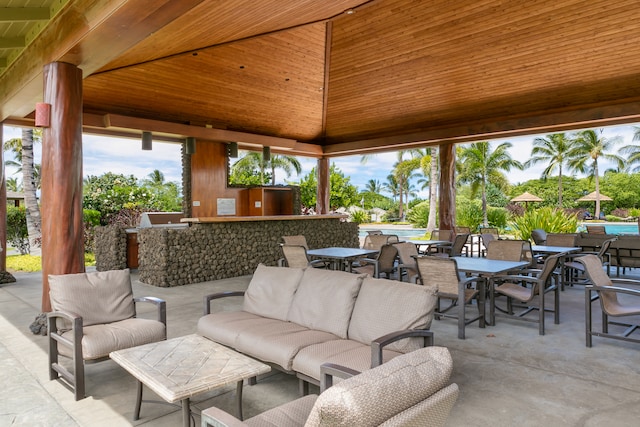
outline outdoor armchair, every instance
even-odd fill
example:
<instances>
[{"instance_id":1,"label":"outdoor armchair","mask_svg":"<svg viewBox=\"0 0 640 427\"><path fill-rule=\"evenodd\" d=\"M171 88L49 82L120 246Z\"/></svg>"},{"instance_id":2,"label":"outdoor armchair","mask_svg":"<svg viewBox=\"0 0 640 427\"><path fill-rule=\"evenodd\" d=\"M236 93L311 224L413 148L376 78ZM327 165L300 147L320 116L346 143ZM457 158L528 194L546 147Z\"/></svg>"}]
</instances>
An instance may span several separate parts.
<instances>
[{"instance_id":1,"label":"outdoor armchair","mask_svg":"<svg viewBox=\"0 0 640 427\"><path fill-rule=\"evenodd\" d=\"M547 238L547 234L545 230L541 229L533 229L531 233L531 237L535 244L538 245L545 245L546 243Z\"/></svg>"},{"instance_id":2,"label":"outdoor armchair","mask_svg":"<svg viewBox=\"0 0 640 427\"><path fill-rule=\"evenodd\" d=\"M539 335L545 335L545 312L554 312L554 324L559 324L559 288L554 273L562 253L546 257L542 269L536 269L522 270L520 275L512 275L498 276L493 283L494 287L490 292L490 323L495 325L495 317L499 315L519 320L539 323ZM551 291L554 295L554 309L548 309L545 304L545 295ZM497 307L496 296L506 296L506 308ZM538 311L538 318L525 317L534 310ZM498 309L502 314L497 314L495 309ZM522 310L517 312L513 309L518 308Z\"/></svg>"},{"instance_id":3,"label":"outdoor armchair","mask_svg":"<svg viewBox=\"0 0 640 427\"><path fill-rule=\"evenodd\" d=\"M600 260L601 266L606 268L607 275L610 275L611 258L609 252L611 244L618 238L612 238L603 242L598 252L587 251L576 253L566 254L565 256L564 267L566 271L567 281L570 286L577 284L588 284L588 279L585 275L585 269L583 263L578 261L578 258L589 254L594 255Z\"/></svg>"},{"instance_id":4,"label":"outdoor armchair","mask_svg":"<svg viewBox=\"0 0 640 427\"><path fill-rule=\"evenodd\" d=\"M387 278L391 278L392 273L396 270L396 260L398 252L394 244L383 244L381 247L376 258L359 258L358 260L359 266L354 268L354 271L358 273L367 273L376 278L380 278L380 274L385 274Z\"/></svg>"},{"instance_id":5,"label":"outdoor armchair","mask_svg":"<svg viewBox=\"0 0 640 427\"><path fill-rule=\"evenodd\" d=\"M419 255L416 245L410 242L404 242L402 243L398 243L394 245L398 252L399 263L398 264L398 280L402 281L404 276L406 275L407 281L415 283L418 278L418 272L416 263L416 259Z\"/></svg>"},{"instance_id":6,"label":"outdoor armchair","mask_svg":"<svg viewBox=\"0 0 640 427\"><path fill-rule=\"evenodd\" d=\"M280 246L283 254L283 258L279 261L278 265L282 267L299 268L305 268L312 264L307 254L307 250L304 246L300 245L286 244L281 244Z\"/></svg>"},{"instance_id":7,"label":"outdoor armchair","mask_svg":"<svg viewBox=\"0 0 640 427\"><path fill-rule=\"evenodd\" d=\"M289 235L287 236L283 236L282 238L284 245L293 246L300 246L304 247L305 251L305 256L309 258L306 254L309 248L305 235ZM324 260L314 260L308 259L308 262L311 266L319 268L327 268L330 264ZM285 262L288 262L285 254L285 258L278 260L278 265L283 266ZM298 263L294 261L294 263Z\"/></svg>"},{"instance_id":8,"label":"outdoor armchair","mask_svg":"<svg viewBox=\"0 0 640 427\"><path fill-rule=\"evenodd\" d=\"M600 260L596 255L588 254L575 260L582 263L590 283L585 286L585 305L586 347L592 347L592 336L604 337L639 343L640 339L629 337L640 325L627 322L611 321L609 317L620 318L640 315L640 289L630 289L629 285L638 286L640 281L628 279L616 279L615 283L623 286L615 286L609 276L604 271ZM599 300L602 313L602 332L594 331L592 321L592 302ZM617 333L608 331L610 326L620 329Z\"/></svg>"},{"instance_id":9,"label":"outdoor armchair","mask_svg":"<svg viewBox=\"0 0 640 427\"><path fill-rule=\"evenodd\" d=\"M465 256L469 256L469 249L466 245L470 234L464 233L455 235L453 242L451 246L439 246L438 248L439 252L433 255L438 256L450 257L461 256L464 251Z\"/></svg>"},{"instance_id":10,"label":"outdoor armchair","mask_svg":"<svg viewBox=\"0 0 640 427\"><path fill-rule=\"evenodd\" d=\"M471 277L461 280L455 259L443 258L432 256L421 256L416 258L420 284L434 286L438 288L438 301L434 317L438 320L443 317L448 317L458 319L458 338L465 339L465 326L485 316L484 297L478 290L478 281L485 279L477 277ZM478 299L477 307L479 314L475 318L466 319L466 306L471 303L473 299ZM459 310L457 314L449 314L448 312L459 304ZM443 299L449 300L450 304L444 308L440 307Z\"/></svg>"},{"instance_id":11,"label":"outdoor armchair","mask_svg":"<svg viewBox=\"0 0 640 427\"><path fill-rule=\"evenodd\" d=\"M432 346L413 351L395 358L377 367L361 373L332 364L322 364L321 395L309 395L264 412L243 422L220 409L213 407L202 411L202 427L252 427L263 426L312 427L393 426L408 425L426 427L444 426L458 395L458 384L449 384L453 364L449 351L444 347ZM334 377L346 378L332 386Z\"/></svg>"},{"instance_id":12,"label":"outdoor armchair","mask_svg":"<svg viewBox=\"0 0 640 427\"><path fill-rule=\"evenodd\" d=\"M61 378L74 390L76 400L84 399L85 395L85 381L84 364L108 359L110 352L159 341L166 339L166 305L164 301L153 297L133 298L129 269L110 271L48 276L51 304L54 311L48 314L49 352L49 374L50 380ZM149 302L157 306L156 319L137 318L136 303ZM72 359L70 368L60 363L59 356Z\"/></svg>"}]
</instances>

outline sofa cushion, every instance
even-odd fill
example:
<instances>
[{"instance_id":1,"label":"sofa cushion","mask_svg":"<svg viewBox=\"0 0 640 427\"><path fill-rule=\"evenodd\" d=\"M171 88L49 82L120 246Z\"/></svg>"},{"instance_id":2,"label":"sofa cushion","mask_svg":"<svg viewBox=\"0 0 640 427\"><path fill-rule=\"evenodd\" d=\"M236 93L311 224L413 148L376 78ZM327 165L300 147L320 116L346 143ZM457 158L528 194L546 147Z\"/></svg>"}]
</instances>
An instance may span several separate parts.
<instances>
[{"instance_id":1,"label":"sofa cushion","mask_svg":"<svg viewBox=\"0 0 640 427\"><path fill-rule=\"evenodd\" d=\"M197 327L197 333L207 338L224 345L235 348L237 338L246 331L254 329L259 326L268 325L277 325L283 321L268 318L242 311L236 312L218 312L203 316L198 320Z\"/></svg>"},{"instance_id":2,"label":"sofa cushion","mask_svg":"<svg viewBox=\"0 0 640 427\"><path fill-rule=\"evenodd\" d=\"M305 272L294 296L288 316L288 320L315 330L325 331L336 335L341 338L347 338L347 331L356 298L364 276L352 274L347 272L308 268Z\"/></svg>"},{"instance_id":3,"label":"sofa cushion","mask_svg":"<svg viewBox=\"0 0 640 427\"><path fill-rule=\"evenodd\" d=\"M58 275L48 275L49 293L53 311L63 311L78 315L83 318L83 326L88 326L115 322L133 317L135 312L129 269L98 272Z\"/></svg>"},{"instance_id":4,"label":"sofa cushion","mask_svg":"<svg viewBox=\"0 0 640 427\"><path fill-rule=\"evenodd\" d=\"M308 395L290 402L281 405L259 414L245 421L245 424L250 427L298 427L303 426L318 396L314 395Z\"/></svg>"},{"instance_id":5,"label":"sofa cushion","mask_svg":"<svg viewBox=\"0 0 640 427\"><path fill-rule=\"evenodd\" d=\"M243 310L247 312L266 317L285 321L291 305L294 296L304 272L304 269L294 268L271 267L259 264L245 293L243 305Z\"/></svg>"},{"instance_id":6,"label":"sofa cushion","mask_svg":"<svg viewBox=\"0 0 640 427\"><path fill-rule=\"evenodd\" d=\"M293 359L301 348L314 344L337 339L335 335L326 332L311 330L305 327L289 322L277 321L277 323L264 324L245 331L237 337L235 347L238 351L266 362L275 363L287 371L291 371Z\"/></svg>"},{"instance_id":7,"label":"sofa cushion","mask_svg":"<svg viewBox=\"0 0 640 427\"><path fill-rule=\"evenodd\" d=\"M374 369L369 370L339 383L326 390L318 397L305 426L313 427L326 426L336 427L362 425L380 425L387 420L426 399L448 384L452 368L452 360L448 350L443 347L427 347L398 357Z\"/></svg>"},{"instance_id":8,"label":"sofa cushion","mask_svg":"<svg viewBox=\"0 0 640 427\"><path fill-rule=\"evenodd\" d=\"M135 318L131 318L120 321L104 324L98 324L83 328L82 346L83 360L92 360L106 357L110 352L142 345L163 340L166 338L165 329L165 325L161 322L155 320ZM59 345L59 353L68 357L72 357L70 349L65 346ZM70 340L73 340L73 330L60 334Z\"/></svg>"},{"instance_id":9,"label":"sofa cushion","mask_svg":"<svg viewBox=\"0 0 640 427\"><path fill-rule=\"evenodd\" d=\"M368 345L375 339L396 331L411 329L426 329L430 327L437 299L437 288L430 286L424 286L383 279L376 279L368 277L364 280L354 307L348 331L348 337ZM386 347L388 349L404 353L420 348L424 341L419 338L401 340Z\"/></svg>"},{"instance_id":10,"label":"sofa cushion","mask_svg":"<svg viewBox=\"0 0 640 427\"><path fill-rule=\"evenodd\" d=\"M324 363L331 363L339 365L362 372L371 368L371 347L352 340L333 340L322 343L311 345L300 350L294 359L292 367L295 371L320 381L320 366ZM383 362L387 362L393 358L402 354L397 352L384 349L383 352ZM334 381L340 381L337 377Z\"/></svg>"}]
</instances>

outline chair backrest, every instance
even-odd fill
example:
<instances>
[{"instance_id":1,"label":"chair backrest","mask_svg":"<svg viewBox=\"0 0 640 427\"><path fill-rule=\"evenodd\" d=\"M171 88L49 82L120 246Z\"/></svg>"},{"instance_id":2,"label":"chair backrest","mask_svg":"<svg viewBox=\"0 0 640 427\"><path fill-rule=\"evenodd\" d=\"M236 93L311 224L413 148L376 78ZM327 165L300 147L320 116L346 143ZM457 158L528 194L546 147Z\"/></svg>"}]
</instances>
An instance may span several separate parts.
<instances>
[{"instance_id":1,"label":"chair backrest","mask_svg":"<svg viewBox=\"0 0 640 427\"><path fill-rule=\"evenodd\" d=\"M305 424L309 427L392 426L408 425L423 426L443 426L458 396L458 388L456 384L449 384L453 363L449 350L444 347L429 346L398 356L383 364L342 381L324 390L317 399Z\"/></svg>"},{"instance_id":2,"label":"chair backrest","mask_svg":"<svg viewBox=\"0 0 640 427\"><path fill-rule=\"evenodd\" d=\"M452 243L454 234L452 230L443 230L437 229L432 231L431 235L431 239L434 240L451 241Z\"/></svg>"},{"instance_id":3,"label":"chair backrest","mask_svg":"<svg viewBox=\"0 0 640 427\"><path fill-rule=\"evenodd\" d=\"M495 240L496 240L496 238L493 234L483 233L481 236L482 242L486 249L487 246L488 248L489 243Z\"/></svg>"},{"instance_id":4,"label":"chair backrest","mask_svg":"<svg viewBox=\"0 0 640 427\"><path fill-rule=\"evenodd\" d=\"M482 234L488 234L493 235L495 239L499 239L499 231L497 228L493 227L480 227L479 229L479 233Z\"/></svg>"},{"instance_id":5,"label":"chair backrest","mask_svg":"<svg viewBox=\"0 0 640 427\"><path fill-rule=\"evenodd\" d=\"M379 235L375 234L373 235L369 235L365 236L365 239L363 245L363 249L381 250L382 245L389 243L388 242L389 235L379 234Z\"/></svg>"},{"instance_id":6,"label":"chair backrest","mask_svg":"<svg viewBox=\"0 0 640 427\"><path fill-rule=\"evenodd\" d=\"M550 246L565 247L575 247L577 235L569 233L558 233L554 234L547 234L546 245Z\"/></svg>"},{"instance_id":7,"label":"chair backrest","mask_svg":"<svg viewBox=\"0 0 640 427\"><path fill-rule=\"evenodd\" d=\"M575 259L585 267L585 272L591 284L598 287L603 287L614 286L610 278L603 269L601 260L596 255L588 254ZM608 314L612 313L612 309L619 304L616 292L600 292L600 300L603 311Z\"/></svg>"},{"instance_id":8,"label":"chair backrest","mask_svg":"<svg viewBox=\"0 0 640 427\"><path fill-rule=\"evenodd\" d=\"M304 235L294 235L290 236L283 236L282 238L285 245L289 245L302 246L307 250L309 250L309 247L307 243L306 238Z\"/></svg>"},{"instance_id":9,"label":"chair backrest","mask_svg":"<svg viewBox=\"0 0 640 427\"><path fill-rule=\"evenodd\" d=\"M295 268L306 268L309 264L309 260L307 254L306 247L299 245L292 245L282 244L281 246L284 258L285 258L288 267Z\"/></svg>"},{"instance_id":10,"label":"chair backrest","mask_svg":"<svg viewBox=\"0 0 640 427\"><path fill-rule=\"evenodd\" d=\"M378 265L378 273L387 273L393 271L398 251L394 245L390 244L385 244L381 246L381 247L377 257Z\"/></svg>"},{"instance_id":11,"label":"chair backrest","mask_svg":"<svg viewBox=\"0 0 640 427\"><path fill-rule=\"evenodd\" d=\"M564 255L562 254L555 254L547 257L541 269L542 270L538 278L538 283L545 287L550 283L553 274L557 267L561 257ZM540 288L534 289L533 295L537 294L540 290Z\"/></svg>"},{"instance_id":12,"label":"chair backrest","mask_svg":"<svg viewBox=\"0 0 640 427\"><path fill-rule=\"evenodd\" d=\"M460 226L455 226L454 229L455 233L458 234L471 234L471 230L470 227Z\"/></svg>"},{"instance_id":13,"label":"chair backrest","mask_svg":"<svg viewBox=\"0 0 640 427\"><path fill-rule=\"evenodd\" d=\"M400 241L398 236L396 235L395 235L388 234L383 236L387 236L387 243L397 243Z\"/></svg>"},{"instance_id":14,"label":"chair backrest","mask_svg":"<svg viewBox=\"0 0 640 427\"><path fill-rule=\"evenodd\" d=\"M384 233L380 230L368 230L367 233L369 235L380 235Z\"/></svg>"},{"instance_id":15,"label":"chair backrest","mask_svg":"<svg viewBox=\"0 0 640 427\"><path fill-rule=\"evenodd\" d=\"M401 264L410 265L415 265L415 259L418 255L418 251L416 246L414 243L406 242L398 243L394 245L398 251L398 255Z\"/></svg>"},{"instance_id":16,"label":"chair backrest","mask_svg":"<svg viewBox=\"0 0 640 427\"><path fill-rule=\"evenodd\" d=\"M453 295L457 297L458 293L459 278L456 260L449 258L444 258L432 256L421 256L416 259L418 269L418 273L422 284L434 286L438 288L439 296Z\"/></svg>"},{"instance_id":17,"label":"chair backrest","mask_svg":"<svg viewBox=\"0 0 640 427\"><path fill-rule=\"evenodd\" d=\"M468 233L460 233L462 234L457 234L454 239L450 255L453 256L460 256L462 253L463 249L467 242L469 235Z\"/></svg>"},{"instance_id":18,"label":"chair backrest","mask_svg":"<svg viewBox=\"0 0 640 427\"><path fill-rule=\"evenodd\" d=\"M614 238L603 241L599 251L597 255L601 262L604 262L604 258L606 254L609 250L612 243L616 240L617 240L617 236L616 238Z\"/></svg>"},{"instance_id":19,"label":"chair backrest","mask_svg":"<svg viewBox=\"0 0 640 427\"><path fill-rule=\"evenodd\" d=\"M547 238L547 234L545 230L541 229L533 229L531 233L531 237L536 245L544 245L546 242Z\"/></svg>"},{"instance_id":20,"label":"chair backrest","mask_svg":"<svg viewBox=\"0 0 640 427\"><path fill-rule=\"evenodd\" d=\"M486 255L487 259L511 261L521 261L523 258L524 241L520 240L492 240L487 247L487 253Z\"/></svg>"},{"instance_id":21,"label":"chair backrest","mask_svg":"<svg viewBox=\"0 0 640 427\"><path fill-rule=\"evenodd\" d=\"M586 228L587 229L587 233L592 234L606 234L606 230L605 226L587 225Z\"/></svg>"}]
</instances>

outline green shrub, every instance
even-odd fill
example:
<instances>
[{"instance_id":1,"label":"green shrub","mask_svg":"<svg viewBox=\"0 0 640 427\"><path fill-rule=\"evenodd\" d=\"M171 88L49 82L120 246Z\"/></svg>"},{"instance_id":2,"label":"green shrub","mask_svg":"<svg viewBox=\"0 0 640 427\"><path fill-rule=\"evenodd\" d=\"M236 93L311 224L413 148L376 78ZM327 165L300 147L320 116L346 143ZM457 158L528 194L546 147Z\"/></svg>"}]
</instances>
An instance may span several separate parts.
<instances>
[{"instance_id":1,"label":"green shrub","mask_svg":"<svg viewBox=\"0 0 640 427\"><path fill-rule=\"evenodd\" d=\"M30 249L26 219L26 207L7 206L7 242L16 249L23 255L28 254Z\"/></svg>"},{"instance_id":2,"label":"green shrub","mask_svg":"<svg viewBox=\"0 0 640 427\"><path fill-rule=\"evenodd\" d=\"M40 256L27 255L19 255L7 256L6 261L6 265L8 270L16 271L33 272L41 271L42 269Z\"/></svg>"},{"instance_id":3,"label":"green shrub","mask_svg":"<svg viewBox=\"0 0 640 427\"><path fill-rule=\"evenodd\" d=\"M370 222L370 216L368 212L364 210L360 209L358 209L351 212L350 217L350 221L359 224L366 223Z\"/></svg>"},{"instance_id":4,"label":"green shrub","mask_svg":"<svg viewBox=\"0 0 640 427\"><path fill-rule=\"evenodd\" d=\"M623 221L623 218L613 215L605 215L605 220L608 222L619 222Z\"/></svg>"},{"instance_id":5,"label":"green shrub","mask_svg":"<svg viewBox=\"0 0 640 427\"><path fill-rule=\"evenodd\" d=\"M477 230L480 225L482 224L483 220L482 208L480 200L469 200L466 198L459 198L456 208L456 225L459 226L468 227L473 231Z\"/></svg>"},{"instance_id":6,"label":"green shrub","mask_svg":"<svg viewBox=\"0 0 640 427\"><path fill-rule=\"evenodd\" d=\"M532 229L543 229L548 233L575 233L578 227L578 218L574 215L569 215L560 210L549 207L545 207L539 209L527 211L523 216L515 217L510 224L511 230L516 239L530 240Z\"/></svg>"},{"instance_id":7,"label":"green shrub","mask_svg":"<svg viewBox=\"0 0 640 427\"><path fill-rule=\"evenodd\" d=\"M425 228L428 223L429 205L429 201L424 201L417 204L407 212L407 219L414 227L421 228Z\"/></svg>"},{"instance_id":8,"label":"green shrub","mask_svg":"<svg viewBox=\"0 0 640 427\"><path fill-rule=\"evenodd\" d=\"M495 227L503 229L507 226L508 214L507 209L499 207L488 207L487 213L489 225Z\"/></svg>"}]
</instances>

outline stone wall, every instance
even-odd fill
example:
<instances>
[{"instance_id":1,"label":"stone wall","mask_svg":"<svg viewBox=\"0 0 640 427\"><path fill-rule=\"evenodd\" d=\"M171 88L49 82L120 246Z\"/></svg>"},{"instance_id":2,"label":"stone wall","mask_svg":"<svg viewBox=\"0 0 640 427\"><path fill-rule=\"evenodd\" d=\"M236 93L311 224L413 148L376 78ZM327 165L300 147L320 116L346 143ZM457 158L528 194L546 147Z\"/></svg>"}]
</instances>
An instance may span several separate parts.
<instances>
[{"instance_id":1,"label":"stone wall","mask_svg":"<svg viewBox=\"0 0 640 427\"><path fill-rule=\"evenodd\" d=\"M127 246L126 229L122 227L112 226L99 226L95 228L95 247L94 251L96 260L96 269L99 271L122 269L127 268Z\"/></svg>"},{"instance_id":2,"label":"stone wall","mask_svg":"<svg viewBox=\"0 0 640 427\"><path fill-rule=\"evenodd\" d=\"M212 223L206 224L194 224L187 229L147 228L139 230L138 239L139 279L144 283L163 287L180 286L186 284L252 274L259 263L275 265L282 256L279 244L283 235L305 235L310 248L316 248L333 246L352 247L359 247L358 224L329 219L312 219ZM126 263L126 239L123 243ZM110 259L115 261L117 257L111 255ZM107 263L100 262L101 268ZM98 254L96 250L96 259L98 265Z\"/></svg>"}]
</instances>

